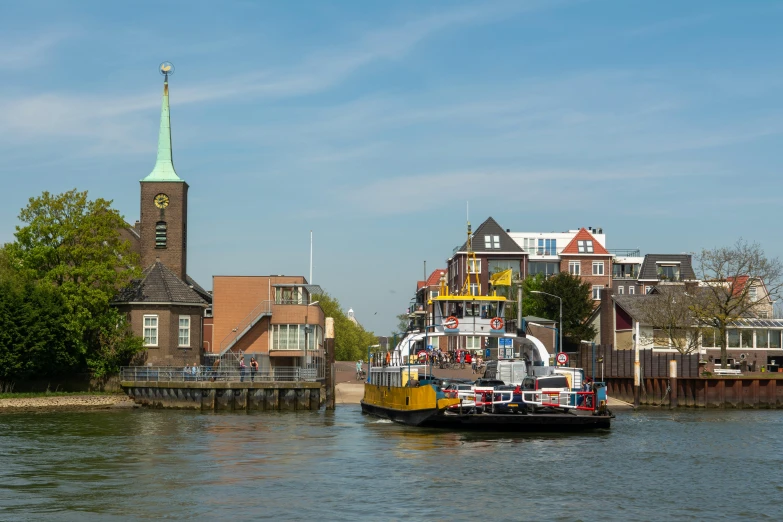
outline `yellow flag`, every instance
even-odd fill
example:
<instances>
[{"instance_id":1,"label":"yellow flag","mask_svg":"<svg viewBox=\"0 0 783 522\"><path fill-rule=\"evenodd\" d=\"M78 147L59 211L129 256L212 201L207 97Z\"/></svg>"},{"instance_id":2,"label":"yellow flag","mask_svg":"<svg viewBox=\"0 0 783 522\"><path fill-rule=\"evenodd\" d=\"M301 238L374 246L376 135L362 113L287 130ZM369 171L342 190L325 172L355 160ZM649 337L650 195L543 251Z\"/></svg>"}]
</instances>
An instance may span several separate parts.
<instances>
[{"instance_id":1,"label":"yellow flag","mask_svg":"<svg viewBox=\"0 0 783 522\"><path fill-rule=\"evenodd\" d=\"M490 279L493 286L511 286L512 282L512 269L507 269L507 270L493 274Z\"/></svg>"}]
</instances>

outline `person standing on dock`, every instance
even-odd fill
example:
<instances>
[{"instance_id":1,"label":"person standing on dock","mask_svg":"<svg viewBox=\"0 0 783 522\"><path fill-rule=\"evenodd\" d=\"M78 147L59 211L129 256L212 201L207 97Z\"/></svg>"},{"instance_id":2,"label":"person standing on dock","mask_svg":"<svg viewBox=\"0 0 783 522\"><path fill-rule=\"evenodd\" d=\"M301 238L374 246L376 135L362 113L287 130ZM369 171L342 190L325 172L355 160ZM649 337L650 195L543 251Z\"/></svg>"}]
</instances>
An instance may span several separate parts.
<instances>
[{"instance_id":1,"label":"person standing on dock","mask_svg":"<svg viewBox=\"0 0 783 522\"><path fill-rule=\"evenodd\" d=\"M245 358L241 356L239 365L240 375L240 382L244 381L246 366L244 359Z\"/></svg>"},{"instance_id":2,"label":"person standing on dock","mask_svg":"<svg viewBox=\"0 0 783 522\"><path fill-rule=\"evenodd\" d=\"M254 379L256 374L258 370L258 363L255 358L256 357L251 357L250 368L251 378L251 382L254 382Z\"/></svg>"},{"instance_id":3,"label":"person standing on dock","mask_svg":"<svg viewBox=\"0 0 783 522\"><path fill-rule=\"evenodd\" d=\"M391 360L391 356L389 351L387 350L386 354L385 363L386 366L390 366Z\"/></svg>"}]
</instances>

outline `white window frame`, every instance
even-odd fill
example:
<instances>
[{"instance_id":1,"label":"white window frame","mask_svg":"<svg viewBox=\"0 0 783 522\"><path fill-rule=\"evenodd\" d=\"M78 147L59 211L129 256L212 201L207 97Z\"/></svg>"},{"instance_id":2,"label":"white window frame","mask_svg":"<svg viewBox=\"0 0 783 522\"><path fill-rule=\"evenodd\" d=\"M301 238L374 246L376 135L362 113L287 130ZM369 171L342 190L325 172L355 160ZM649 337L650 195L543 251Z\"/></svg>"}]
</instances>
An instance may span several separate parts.
<instances>
[{"instance_id":1,"label":"white window frame","mask_svg":"<svg viewBox=\"0 0 783 522\"><path fill-rule=\"evenodd\" d=\"M500 249L500 236L498 235L493 235L492 237L493 249Z\"/></svg>"},{"instance_id":2,"label":"white window frame","mask_svg":"<svg viewBox=\"0 0 783 522\"><path fill-rule=\"evenodd\" d=\"M581 276L581 261L569 261L569 274L577 276Z\"/></svg>"},{"instance_id":3,"label":"white window frame","mask_svg":"<svg viewBox=\"0 0 783 522\"><path fill-rule=\"evenodd\" d=\"M600 292L604 287L604 285L593 285L592 288L592 292L593 300L600 300Z\"/></svg>"},{"instance_id":4,"label":"white window frame","mask_svg":"<svg viewBox=\"0 0 783 522\"><path fill-rule=\"evenodd\" d=\"M151 314L151 315L143 315L143 327L144 347L157 347L159 339L158 335L159 325L159 320L158 315ZM151 320L149 326L147 319ZM150 324L154 321L154 325ZM147 342L149 338L150 342ZM148 334L148 329L150 333Z\"/></svg>"},{"instance_id":5,"label":"white window frame","mask_svg":"<svg viewBox=\"0 0 783 522\"><path fill-rule=\"evenodd\" d=\"M604 274L604 262L602 261L593 261L592 266L592 275L597 276L603 276Z\"/></svg>"},{"instance_id":6,"label":"white window frame","mask_svg":"<svg viewBox=\"0 0 783 522\"><path fill-rule=\"evenodd\" d=\"M622 286L620 286L617 288L619 296L624 294L624 287Z\"/></svg>"},{"instance_id":7,"label":"white window frame","mask_svg":"<svg viewBox=\"0 0 783 522\"><path fill-rule=\"evenodd\" d=\"M481 336L466 336L466 349L471 350L479 350L482 348L481 343Z\"/></svg>"},{"instance_id":8,"label":"white window frame","mask_svg":"<svg viewBox=\"0 0 783 522\"><path fill-rule=\"evenodd\" d=\"M432 300L433 300L439 296L439 291L430 291L430 295L429 299Z\"/></svg>"},{"instance_id":9,"label":"white window frame","mask_svg":"<svg viewBox=\"0 0 783 522\"><path fill-rule=\"evenodd\" d=\"M475 260L475 264L473 263L471 258L466 258L467 266L469 274L481 274L481 259L477 258Z\"/></svg>"},{"instance_id":10,"label":"white window frame","mask_svg":"<svg viewBox=\"0 0 783 522\"><path fill-rule=\"evenodd\" d=\"M635 294L635 287L633 286L629 286L628 289L628 295Z\"/></svg>"},{"instance_id":11,"label":"white window frame","mask_svg":"<svg viewBox=\"0 0 783 522\"><path fill-rule=\"evenodd\" d=\"M492 236L488 235L485 235L484 237L485 245L485 249L492 249Z\"/></svg>"},{"instance_id":12,"label":"white window frame","mask_svg":"<svg viewBox=\"0 0 783 522\"><path fill-rule=\"evenodd\" d=\"M594 246L592 240L578 240L577 243L579 253L594 253Z\"/></svg>"},{"instance_id":13,"label":"white window frame","mask_svg":"<svg viewBox=\"0 0 783 522\"><path fill-rule=\"evenodd\" d=\"M178 347L190 347L190 332L191 320L190 316L186 315L180 315L178 321ZM183 326L183 320L186 320L187 325ZM187 342L183 343L183 338L184 336Z\"/></svg>"}]
</instances>

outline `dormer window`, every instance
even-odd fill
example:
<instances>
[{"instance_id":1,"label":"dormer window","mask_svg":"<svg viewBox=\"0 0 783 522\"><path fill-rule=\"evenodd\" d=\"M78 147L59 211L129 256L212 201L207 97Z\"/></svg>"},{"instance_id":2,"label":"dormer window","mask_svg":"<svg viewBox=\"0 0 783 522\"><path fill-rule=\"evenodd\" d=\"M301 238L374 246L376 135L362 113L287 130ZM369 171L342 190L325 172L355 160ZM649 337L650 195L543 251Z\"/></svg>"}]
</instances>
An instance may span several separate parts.
<instances>
[{"instance_id":1,"label":"dormer window","mask_svg":"<svg viewBox=\"0 0 783 522\"><path fill-rule=\"evenodd\" d=\"M166 222L160 221L156 223L156 227L155 232L156 232L155 241L155 248L162 249L167 248L167 226Z\"/></svg>"},{"instance_id":2,"label":"dormer window","mask_svg":"<svg viewBox=\"0 0 783 522\"><path fill-rule=\"evenodd\" d=\"M594 253L594 248L592 240L578 240L578 253Z\"/></svg>"}]
</instances>

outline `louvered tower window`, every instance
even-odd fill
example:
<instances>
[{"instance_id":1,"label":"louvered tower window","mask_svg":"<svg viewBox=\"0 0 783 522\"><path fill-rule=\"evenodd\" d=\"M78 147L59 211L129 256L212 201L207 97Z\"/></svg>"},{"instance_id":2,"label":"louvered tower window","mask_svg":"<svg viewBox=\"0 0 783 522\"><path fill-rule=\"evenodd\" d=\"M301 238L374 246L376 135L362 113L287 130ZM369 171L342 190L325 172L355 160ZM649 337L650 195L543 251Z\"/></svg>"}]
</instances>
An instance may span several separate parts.
<instances>
[{"instance_id":1,"label":"louvered tower window","mask_svg":"<svg viewBox=\"0 0 783 522\"><path fill-rule=\"evenodd\" d=\"M166 222L160 221L156 223L156 231L155 248L166 248L167 244L167 226Z\"/></svg>"}]
</instances>

